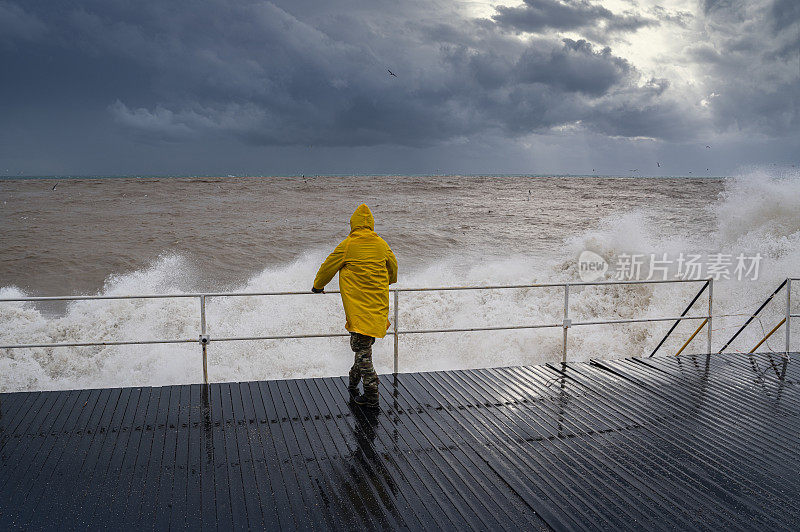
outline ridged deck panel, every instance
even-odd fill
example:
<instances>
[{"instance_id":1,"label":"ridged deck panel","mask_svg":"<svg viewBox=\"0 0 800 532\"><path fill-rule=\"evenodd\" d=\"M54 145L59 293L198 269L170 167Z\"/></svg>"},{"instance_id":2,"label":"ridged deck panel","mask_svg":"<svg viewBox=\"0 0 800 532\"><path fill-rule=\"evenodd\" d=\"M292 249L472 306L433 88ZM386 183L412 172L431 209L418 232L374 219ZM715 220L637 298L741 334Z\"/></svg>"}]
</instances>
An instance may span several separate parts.
<instances>
[{"instance_id":1,"label":"ridged deck panel","mask_svg":"<svg viewBox=\"0 0 800 532\"><path fill-rule=\"evenodd\" d=\"M518 529L764 530L795 529L800 521L800 402L798 356L728 354L639 359L381 376L381 409L373 414L350 405L343 377L200 385L0 394L0 529L113 528L200 529Z\"/></svg>"}]
</instances>

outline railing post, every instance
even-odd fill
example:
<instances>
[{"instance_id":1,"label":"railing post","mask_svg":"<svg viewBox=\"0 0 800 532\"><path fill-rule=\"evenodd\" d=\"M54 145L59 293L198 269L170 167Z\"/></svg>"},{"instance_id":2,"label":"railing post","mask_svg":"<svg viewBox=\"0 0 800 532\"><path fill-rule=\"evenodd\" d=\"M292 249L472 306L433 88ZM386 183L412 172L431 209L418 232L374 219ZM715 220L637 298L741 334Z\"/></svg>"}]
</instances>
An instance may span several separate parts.
<instances>
[{"instance_id":1,"label":"railing post","mask_svg":"<svg viewBox=\"0 0 800 532\"><path fill-rule=\"evenodd\" d=\"M399 305L398 297L399 295L399 291L394 289L394 372L396 375L399 371L399 354L398 349L399 345L398 336L398 327Z\"/></svg>"},{"instance_id":2,"label":"railing post","mask_svg":"<svg viewBox=\"0 0 800 532\"><path fill-rule=\"evenodd\" d=\"M791 320L791 278L787 278L786 285L786 301L785 324L786 329L785 332L785 353L788 357L790 350L790 342Z\"/></svg>"},{"instance_id":3,"label":"railing post","mask_svg":"<svg viewBox=\"0 0 800 532\"><path fill-rule=\"evenodd\" d=\"M708 329L707 334L707 353L710 355L712 352L712 342L713 320L712 316L713 306L713 278L708 278L708 294L709 298L708 305L708 320L707 325Z\"/></svg>"},{"instance_id":4,"label":"railing post","mask_svg":"<svg viewBox=\"0 0 800 532\"><path fill-rule=\"evenodd\" d=\"M692 300L682 313L679 318L672 326L657 345L648 357L653 357L680 323L681 319L688 313L704 292L708 289L709 283L707 279L707 282L703 284L701 289L697 292Z\"/></svg>"},{"instance_id":5,"label":"railing post","mask_svg":"<svg viewBox=\"0 0 800 532\"><path fill-rule=\"evenodd\" d=\"M731 336L718 352L721 354L747 327L758 315L773 299L783 288L788 283L789 279L783 281L743 324L736 332L733 336Z\"/></svg>"},{"instance_id":6,"label":"railing post","mask_svg":"<svg viewBox=\"0 0 800 532\"><path fill-rule=\"evenodd\" d=\"M207 347L208 341L208 337L206 333L206 318L205 299L205 295L200 295L200 306L201 328L200 342L202 347L202 358L203 368L204 384L208 385Z\"/></svg>"},{"instance_id":7,"label":"railing post","mask_svg":"<svg viewBox=\"0 0 800 532\"><path fill-rule=\"evenodd\" d=\"M564 284L564 303L563 326L563 342L562 363L566 365L567 359L567 351L568 329L571 325L571 321L569 318L569 283Z\"/></svg>"}]
</instances>

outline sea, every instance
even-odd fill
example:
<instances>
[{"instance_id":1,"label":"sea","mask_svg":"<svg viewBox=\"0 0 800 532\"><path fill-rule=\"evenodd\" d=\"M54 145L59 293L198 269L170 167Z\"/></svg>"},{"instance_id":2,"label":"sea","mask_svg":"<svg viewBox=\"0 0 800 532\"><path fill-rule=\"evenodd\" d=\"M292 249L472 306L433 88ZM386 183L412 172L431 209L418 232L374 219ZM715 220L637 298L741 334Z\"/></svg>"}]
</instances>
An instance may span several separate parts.
<instances>
[{"instance_id":1,"label":"sea","mask_svg":"<svg viewBox=\"0 0 800 532\"><path fill-rule=\"evenodd\" d=\"M800 174L793 168L750 168L730 177L499 176L77 177L0 180L0 298L77 295L123 295L279 291L309 291L318 266L349 230L349 216L361 202L373 210L377 231L393 249L399 261L398 288L480 286L615 280L714 279L712 347L718 349L758 305L787 277L800 276ZM345 337L217 342L213 338L344 333L344 316L338 294L279 296L216 296L207 299L208 367L211 381L236 381L345 375L354 358ZM194 383L203 381L201 348L197 342L174 344L0 349L0 392ZM0 302L0 345L199 338L201 324L198 298L50 302ZM399 293L399 331L561 324L564 317L563 287ZM563 351L563 328L400 334L398 342L399 372L422 371L561 362ZM568 318L578 322L672 317L681 314L703 283L572 285ZM673 322L572 326L568 331L568 360L649 356ZM785 314L785 295L777 297L728 349L748 352ZM701 322L686 320L660 348L657 356L673 356ZM388 336L375 342L373 359L379 374L392 372L394 339ZM688 345L686 353L706 353L706 329ZM784 351L783 329L760 348ZM583 268L587 251L606 267L588 273ZM688 314L708 314L707 291ZM800 321L792 326L794 350L800 341Z\"/></svg>"}]
</instances>

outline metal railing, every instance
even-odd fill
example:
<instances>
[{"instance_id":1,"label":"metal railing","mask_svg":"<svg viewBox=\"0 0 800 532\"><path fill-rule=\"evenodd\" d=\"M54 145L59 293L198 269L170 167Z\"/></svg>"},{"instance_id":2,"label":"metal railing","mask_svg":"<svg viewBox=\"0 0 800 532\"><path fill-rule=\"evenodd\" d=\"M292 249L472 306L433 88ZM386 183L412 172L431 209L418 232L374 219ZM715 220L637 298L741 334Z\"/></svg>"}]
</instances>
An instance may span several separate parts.
<instances>
[{"instance_id":1,"label":"metal railing","mask_svg":"<svg viewBox=\"0 0 800 532\"><path fill-rule=\"evenodd\" d=\"M393 288L393 326L386 334L394 336L394 372L399 373L399 339L400 335L551 328L563 328L562 353L562 362L566 363L568 351L568 331L571 327L675 321L673 326L658 346L656 351L682 320L704 320L684 347L699 333L703 326L707 326L707 352L711 354L712 329L713 279L692 280L676 279L670 280L617 281L560 283L544 283L513 285L468 286L415 288ZM459 291L525 289L532 288L563 288L564 299L563 316L562 322L478 327L427 329L399 329L399 296L400 292ZM571 321L569 310L571 288L595 286L644 285L672 283L703 283L703 287L683 313L679 316L652 318L595 320L591 321ZM212 337L207 333L206 314L206 302L208 298L225 297L254 297L312 295L306 291L287 291L283 292L260 292L161 294L115 296L111 295L83 296L56 296L0 298L0 302L27 302L154 299L195 299L199 301L200 315L200 337L192 338L81 342L22 344L0 345L0 349L78 347L161 344L198 343L202 346L204 383L209 383L207 352L208 345L213 342L295 339L312 338L346 337L350 333L322 333L275 335ZM688 316L688 311L706 289L708 290L708 315ZM326 294L338 294L340 291L327 291Z\"/></svg>"},{"instance_id":2,"label":"metal railing","mask_svg":"<svg viewBox=\"0 0 800 532\"><path fill-rule=\"evenodd\" d=\"M748 353L753 353L777 331L781 326L785 325L785 355L788 355L790 351L791 331L791 319L800 317L800 314L791 314L791 294L793 281L800 281L800 278L786 278L769 296L749 317L745 322L729 339L720 349L717 353L722 353L758 316L779 293L785 288L785 303L784 318L769 331Z\"/></svg>"}]
</instances>

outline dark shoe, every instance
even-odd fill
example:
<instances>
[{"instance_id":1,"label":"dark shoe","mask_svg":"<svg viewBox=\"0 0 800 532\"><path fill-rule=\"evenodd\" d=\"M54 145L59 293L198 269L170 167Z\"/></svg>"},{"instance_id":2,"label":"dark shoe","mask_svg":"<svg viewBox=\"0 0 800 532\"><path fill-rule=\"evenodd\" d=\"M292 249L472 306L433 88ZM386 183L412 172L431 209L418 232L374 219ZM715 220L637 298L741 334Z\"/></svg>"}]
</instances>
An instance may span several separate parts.
<instances>
[{"instance_id":1,"label":"dark shoe","mask_svg":"<svg viewBox=\"0 0 800 532\"><path fill-rule=\"evenodd\" d=\"M348 387L348 391L351 397L355 397L359 396L359 390L358 386L353 387L349 386Z\"/></svg>"},{"instance_id":2,"label":"dark shoe","mask_svg":"<svg viewBox=\"0 0 800 532\"><path fill-rule=\"evenodd\" d=\"M354 403L362 407L369 408L378 408L379 406L378 396L373 397L369 397L363 394L358 396L353 399Z\"/></svg>"}]
</instances>

